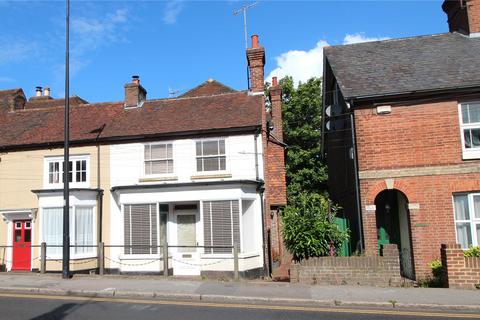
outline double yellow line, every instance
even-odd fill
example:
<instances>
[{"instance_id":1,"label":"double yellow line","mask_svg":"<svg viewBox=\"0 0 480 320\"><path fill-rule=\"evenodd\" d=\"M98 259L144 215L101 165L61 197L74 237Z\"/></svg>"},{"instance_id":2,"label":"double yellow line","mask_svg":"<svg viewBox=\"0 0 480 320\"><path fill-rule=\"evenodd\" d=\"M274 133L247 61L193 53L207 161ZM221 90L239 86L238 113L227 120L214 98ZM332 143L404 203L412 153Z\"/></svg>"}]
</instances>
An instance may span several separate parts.
<instances>
[{"instance_id":1,"label":"double yellow line","mask_svg":"<svg viewBox=\"0 0 480 320\"><path fill-rule=\"evenodd\" d=\"M406 316L423 317L450 318L480 319L480 314L461 313L410 311L397 310L367 309L340 308L324 307L283 306L277 305L244 304L232 303L215 303L187 301L173 301L140 299L120 298L92 297L70 296L59 296L51 295L29 294L0 293L0 297L9 298L32 299L58 300L77 301L88 301L133 304L168 305L198 307L221 308L234 308L245 309L268 310L291 311L334 313L367 314L378 315Z\"/></svg>"}]
</instances>

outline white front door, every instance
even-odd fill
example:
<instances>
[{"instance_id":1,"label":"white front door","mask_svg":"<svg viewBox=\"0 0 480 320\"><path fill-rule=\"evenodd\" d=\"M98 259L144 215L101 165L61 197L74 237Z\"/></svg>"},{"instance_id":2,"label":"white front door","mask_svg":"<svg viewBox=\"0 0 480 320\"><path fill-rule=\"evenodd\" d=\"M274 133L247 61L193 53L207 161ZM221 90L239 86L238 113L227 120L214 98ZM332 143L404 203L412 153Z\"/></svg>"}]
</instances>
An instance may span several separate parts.
<instances>
[{"instance_id":1,"label":"white front door","mask_svg":"<svg viewBox=\"0 0 480 320\"><path fill-rule=\"evenodd\" d=\"M199 249L194 247L198 245L197 240L197 234L196 230L197 224L197 218L198 214L197 210L187 210L175 210L176 230L176 246L192 246L190 247L180 247L175 250L172 250L173 258L173 267L174 275L200 275L200 256Z\"/></svg>"}]
</instances>

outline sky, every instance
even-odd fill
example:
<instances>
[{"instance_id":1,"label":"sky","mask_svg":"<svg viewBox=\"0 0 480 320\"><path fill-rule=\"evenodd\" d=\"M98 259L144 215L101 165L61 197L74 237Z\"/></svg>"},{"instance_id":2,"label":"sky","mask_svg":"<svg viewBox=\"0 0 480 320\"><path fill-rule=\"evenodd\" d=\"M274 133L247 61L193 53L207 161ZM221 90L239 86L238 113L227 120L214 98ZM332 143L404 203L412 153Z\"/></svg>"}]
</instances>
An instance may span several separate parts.
<instances>
[{"instance_id":1,"label":"sky","mask_svg":"<svg viewBox=\"0 0 480 320\"><path fill-rule=\"evenodd\" d=\"M233 16L234 11L255 1L182 1L178 0L166 1L89 1L71 0L70 65L70 93L81 97L90 102L121 101L124 97L124 84L130 82L132 75L139 75L149 99L169 97L169 92L182 93L211 78L239 90L247 88L245 45L242 15ZM403 1L383 0L279 1L261 0L247 14L248 35L257 34L266 51L265 77L268 82L274 74L280 78L290 74L297 83L322 74L322 48L326 46L448 32L447 19L441 8L442 0ZM0 36L0 89L23 88L27 97L35 95L35 86L50 87L55 98L64 97L65 43L65 1L12 1L0 0L0 18L2 29Z\"/></svg>"}]
</instances>

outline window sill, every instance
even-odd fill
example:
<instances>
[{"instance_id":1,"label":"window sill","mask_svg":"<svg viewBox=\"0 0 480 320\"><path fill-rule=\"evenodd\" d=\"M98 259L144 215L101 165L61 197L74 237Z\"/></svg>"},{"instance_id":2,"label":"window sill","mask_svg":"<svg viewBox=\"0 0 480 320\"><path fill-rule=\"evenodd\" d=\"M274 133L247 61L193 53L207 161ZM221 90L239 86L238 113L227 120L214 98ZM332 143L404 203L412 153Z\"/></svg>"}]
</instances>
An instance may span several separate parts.
<instances>
[{"instance_id":1,"label":"window sill","mask_svg":"<svg viewBox=\"0 0 480 320\"><path fill-rule=\"evenodd\" d=\"M464 150L462 153L462 160L467 160L480 159L480 150L478 151L476 150L472 152L472 151L467 152L467 151Z\"/></svg>"},{"instance_id":2,"label":"window sill","mask_svg":"<svg viewBox=\"0 0 480 320\"><path fill-rule=\"evenodd\" d=\"M226 173L221 173L217 174L205 174L190 176L191 180L195 180L212 179L223 179L232 178L232 174Z\"/></svg>"},{"instance_id":3,"label":"window sill","mask_svg":"<svg viewBox=\"0 0 480 320\"><path fill-rule=\"evenodd\" d=\"M145 182L153 182L172 181L177 181L179 177L175 176L157 176L155 177L144 177L139 179L139 181L140 183Z\"/></svg>"}]
</instances>

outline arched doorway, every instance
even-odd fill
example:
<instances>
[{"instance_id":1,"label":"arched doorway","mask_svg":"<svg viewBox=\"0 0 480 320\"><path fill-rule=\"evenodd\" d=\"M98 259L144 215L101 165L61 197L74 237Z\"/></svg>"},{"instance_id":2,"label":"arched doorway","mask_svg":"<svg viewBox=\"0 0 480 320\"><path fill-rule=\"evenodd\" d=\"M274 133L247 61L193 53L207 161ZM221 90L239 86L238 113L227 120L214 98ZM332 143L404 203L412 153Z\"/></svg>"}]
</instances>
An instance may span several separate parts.
<instances>
[{"instance_id":1,"label":"arched doorway","mask_svg":"<svg viewBox=\"0 0 480 320\"><path fill-rule=\"evenodd\" d=\"M397 244L400 254L401 270L402 276L410 279L414 279L414 267L412 253L411 228L410 223L410 216L408 208L408 200L404 194L397 190L394 189L390 190L385 190L379 193L375 199L376 211L376 221L379 250L383 244Z\"/></svg>"}]
</instances>

